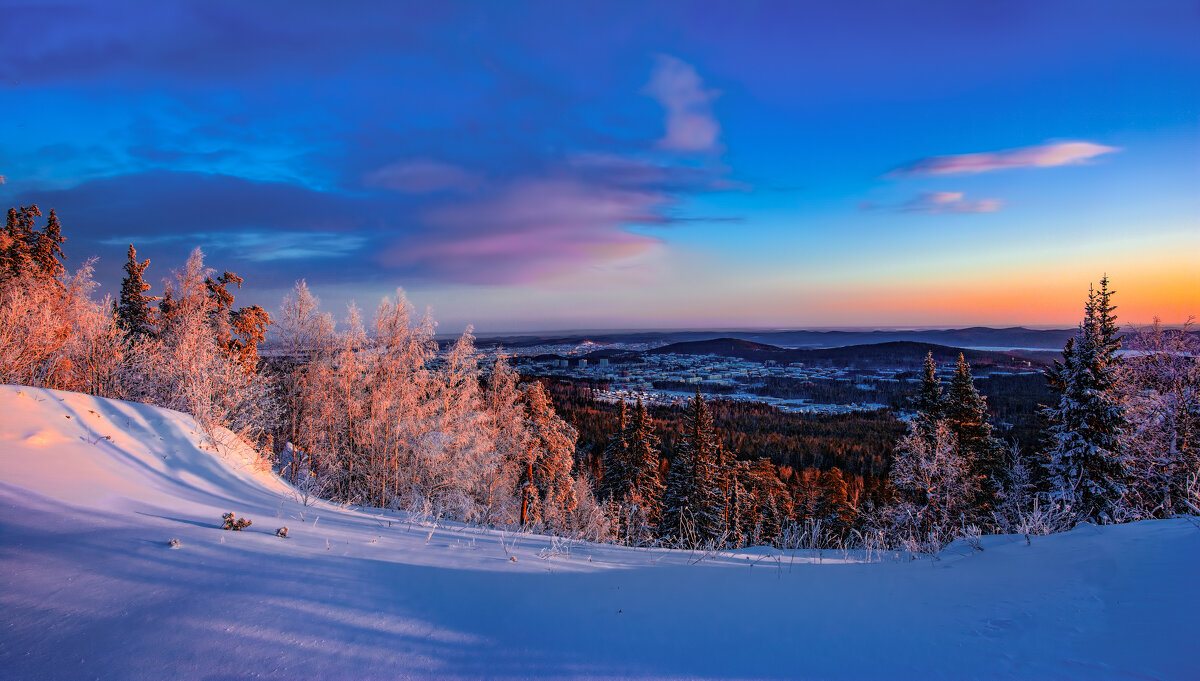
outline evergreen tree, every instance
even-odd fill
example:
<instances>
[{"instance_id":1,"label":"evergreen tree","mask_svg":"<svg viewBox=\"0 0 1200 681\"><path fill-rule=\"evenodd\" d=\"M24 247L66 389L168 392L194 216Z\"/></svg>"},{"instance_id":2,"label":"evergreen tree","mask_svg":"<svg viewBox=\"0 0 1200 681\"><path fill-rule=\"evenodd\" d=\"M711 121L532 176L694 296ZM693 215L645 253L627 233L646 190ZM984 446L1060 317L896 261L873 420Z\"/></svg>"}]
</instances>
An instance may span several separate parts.
<instances>
[{"instance_id":1,"label":"evergreen tree","mask_svg":"<svg viewBox=\"0 0 1200 681\"><path fill-rule=\"evenodd\" d=\"M621 401L619 405L617 429L610 435L602 456L603 467L600 494L603 501L619 503L626 495L630 488L629 453L629 429L628 410L625 402Z\"/></svg>"},{"instance_id":2,"label":"evergreen tree","mask_svg":"<svg viewBox=\"0 0 1200 681\"><path fill-rule=\"evenodd\" d=\"M718 497L718 507L722 513L719 519L718 535L724 538L726 545L733 544L738 532L737 509L739 495L744 496L744 489L741 489L738 474L738 462L734 454L718 441L715 454L715 481Z\"/></svg>"},{"instance_id":3,"label":"evergreen tree","mask_svg":"<svg viewBox=\"0 0 1200 681\"><path fill-rule=\"evenodd\" d=\"M265 339L266 327L274 323L267 312L260 306L255 305L247 307L241 307L230 316L233 335L230 346L247 372L253 372L257 368L258 360L258 347Z\"/></svg>"},{"instance_id":4,"label":"evergreen tree","mask_svg":"<svg viewBox=\"0 0 1200 681\"><path fill-rule=\"evenodd\" d=\"M9 208L5 229L4 250L0 255L0 279L7 280L16 279L32 273L31 243L33 239L34 217L41 216L37 205L27 207Z\"/></svg>"},{"instance_id":5,"label":"evergreen tree","mask_svg":"<svg viewBox=\"0 0 1200 681\"><path fill-rule=\"evenodd\" d=\"M527 439L524 459L525 471L522 477L522 502L521 524L542 522L556 530L564 530L577 503L571 474L578 431L557 416L541 383L533 380L525 390Z\"/></svg>"},{"instance_id":6,"label":"evergreen tree","mask_svg":"<svg viewBox=\"0 0 1200 681\"><path fill-rule=\"evenodd\" d=\"M699 544L719 538L724 514L718 467L718 451L720 444L713 429L712 419L698 389L695 397L689 401L684 413L684 431L676 454L670 468L663 500L663 518L659 530L661 536L692 540Z\"/></svg>"},{"instance_id":7,"label":"evergreen tree","mask_svg":"<svg viewBox=\"0 0 1200 681\"><path fill-rule=\"evenodd\" d=\"M975 520L981 521L988 518L996 506L997 494L1003 487L1004 464L1002 447L994 435L988 419L988 412L985 398L975 388L970 366L960 352L955 372L951 379L944 403L945 424L955 437L959 456L965 461L974 480L973 486L977 489L975 508Z\"/></svg>"},{"instance_id":8,"label":"evergreen tree","mask_svg":"<svg viewBox=\"0 0 1200 681\"><path fill-rule=\"evenodd\" d=\"M916 422L920 435L925 439L927 444L932 445L936 434L937 423L943 418L943 396L936 370L936 364L932 357L932 352L929 352L924 362L921 386L917 395L914 399L914 406L916 410Z\"/></svg>"},{"instance_id":9,"label":"evergreen tree","mask_svg":"<svg viewBox=\"0 0 1200 681\"><path fill-rule=\"evenodd\" d=\"M148 259L139 264L134 246L130 244L127 255L128 259L124 267L127 274L123 279L120 293L116 308L117 322L127 338L143 338L151 336L153 332L154 322L150 304L158 299L144 294L152 287L143 278L144 272L150 263Z\"/></svg>"},{"instance_id":10,"label":"evergreen tree","mask_svg":"<svg viewBox=\"0 0 1200 681\"><path fill-rule=\"evenodd\" d=\"M856 513L854 507L849 498L849 488L839 467L833 467L819 473L817 480L816 504L813 513L815 519L820 520L830 534L840 538L847 536L853 527Z\"/></svg>"},{"instance_id":11,"label":"evergreen tree","mask_svg":"<svg viewBox=\"0 0 1200 681\"><path fill-rule=\"evenodd\" d=\"M234 296L227 288L229 284L236 284L239 291L244 280L236 274L226 270L221 276L214 280L211 276L206 277L205 287L214 310L219 311L231 311L234 300Z\"/></svg>"},{"instance_id":12,"label":"evergreen tree","mask_svg":"<svg viewBox=\"0 0 1200 681\"><path fill-rule=\"evenodd\" d=\"M725 521L723 531L727 546L737 547L745 546L754 529L755 522L753 516L754 509L752 496L748 486L750 475L750 465L748 461L737 460L728 452L723 459L721 468L723 472L725 500Z\"/></svg>"},{"instance_id":13,"label":"evergreen tree","mask_svg":"<svg viewBox=\"0 0 1200 681\"><path fill-rule=\"evenodd\" d=\"M61 233L61 225L54 209L51 209L46 227L42 232L36 234L30 246L30 255L34 263L44 276L56 278L64 273L64 268L60 259L64 257L61 245L65 240Z\"/></svg>"},{"instance_id":14,"label":"evergreen tree","mask_svg":"<svg viewBox=\"0 0 1200 681\"><path fill-rule=\"evenodd\" d=\"M64 271L60 259L63 255L61 245L65 239L61 235L61 226L55 212L51 211L46 229L40 232L36 228L36 219L42 215L36 204L25 207L9 209L3 235L0 239L0 282L29 277L45 278L55 282Z\"/></svg>"},{"instance_id":15,"label":"evergreen tree","mask_svg":"<svg viewBox=\"0 0 1200 681\"><path fill-rule=\"evenodd\" d=\"M1125 429L1125 415L1117 390L1120 342L1107 277L1101 279L1099 291L1090 288L1084 319L1076 336L1067 342L1062 362L1056 364L1049 377L1050 386L1060 397L1057 405L1044 408L1042 412L1048 422L1046 459L1044 463L1055 497L1070 505L1075 516L1102 522L1111 518L1124 490L1124 469L1119 452L1120 440Z\"/></svg>"},{"instance_id":16,"label":"evergreen tree","mask_svg":"<svg viewBox=\"0 0 1200 681\"><path fill-rule=\"evenodd\" d=\"M178 309L170 283L168 282L164 290L164 294L158 302L158 333L162 335L167 333L173 325Z\"/></svg>"},{"instance_id":17,"label":"evergreen tree","mask_svg":"<svg viewBox=\"0 0 1200 681\"><path fill-rule=\"evenodd\" d=\"M790 499L787 494L786 487L779 478L776 467L765 457L739 468L747 503L742 507L745 517L739 522L747 544L755 545L776 544L785 519L791 515Z\"/></svg>"},{"instance_id":18,"label":"evergreen tree","mask_svg":"<svg viewBox=\"0 0 1200 681\"><path fill-rule=\"evenodd\" d=\"M627 439L629 448L628 469L628 495L636 495L647 522L652 527L657 526L661 513L661 501L663 490L663 485L659 471L660 457L660 442L653 429L653 422L639 395L629 426Z\"/></svg>"}]
</instances>

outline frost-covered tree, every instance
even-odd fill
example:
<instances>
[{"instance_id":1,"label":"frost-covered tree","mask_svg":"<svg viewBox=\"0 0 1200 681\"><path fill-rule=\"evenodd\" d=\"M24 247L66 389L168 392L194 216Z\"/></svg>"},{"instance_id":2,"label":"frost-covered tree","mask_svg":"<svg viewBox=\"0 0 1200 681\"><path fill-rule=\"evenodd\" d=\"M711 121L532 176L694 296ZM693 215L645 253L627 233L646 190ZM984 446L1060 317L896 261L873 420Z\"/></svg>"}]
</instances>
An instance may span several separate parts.
<instances>
[{"instance_id":1,"label":"frost-covered tree","mask_svg":"<svg viewBox=\"0 0 1200 681\"><path fill-rule=\"evenodd\" d=\"M108 397L122 397L124 349L111 312L111 300L94 300L93 260L87 260L72 277L65 275L59 261L63 239L57 214L52 210L46 229L39 231L35 225L41 211L36 205L8 211L8 220L0 236L0 383L15 383L78 391Z\"/></svg>"},{"instance_id":2,"label":"frost-covered tree","mask_svg":"<svg viewBox=\"0 0 1200 681\"><path fill-rule=\"evenodd\" d=\"M0 251L0 281L4 281L36 275L32 252L37 241L36 218L42 215L36 204L29 207L9 208Z\"/></svg>"},{"instance_id":3,"label":"frost-covered tree","mask_svg":"<svg viewBox=\"0 0 1200 681\"><path fill-rule=\"evenodd\" d=\"M231 357L235 357L248 374L257 370L258 356L258 346L264 341L267 327L274 323L267 312L258 305L234 309L235 296L229 289L229 284L235 284L239 290L245 281L239 276L227 270L222 275L214 279L211 275L206 277L204 284L209 302L210 323L218 343Z\"/></svg>"},{"instance_id":4,"label":"frost-covered tree","mask_svg":"<svg viewBox=\"0 0 1200 681\"><path fill-rule=\"evenodd\" d=\"M1130 345L1134 353L1125 360L1120 370L1120 390L1126 410L1127 427L1122 434L1121 443L1128 481L1124 503L1135 517L1165 517L1179 513L1197 513L1194 507L1199 501L1200 483L1200 342L1193 330L1191 319L1179 329L1166 329L1156 318L1152 326L1133 332Z\"/></svg>"},{"instance_id":5,"label":"frost-covered tree","mask_svg":"<svg viewBox=\"0 0 1200 681\"><path fill-rule=\"evenodd\" d=\"M933 446L929 445L916 426L910 425L908 434L898 443L889 479L899 498L889 511L893 523L902 532L922 543L948 537L963 524L970 510L976 493L968 462L960 456L955 436L946 423L942 422L936 426Z\"/></svg>"},{"instance_id":6,"label":"frost-covered tree","mask_svg":"<svg viewBox=\"0 0 1200 681\"><path fill-rule=\"evenodd\" d=\"M72 276L52 279L29 272L0 282L0 383L13 383L77 391L107 397L124 397L124 348L107 299L98 301L92 297L96 287L90 259Z\"/></svg>"},{"instance_id":7,"label":"frost-covered tree","mask_svg":"<svg viewBox=\"0 0 1200 681\"><path fill-rule=\"evenodd\" d=\"M517 376L502 357L497 359L485 386L469 328L442 356L434 339L435 324L428 312L418 320L402 290L381 302L369 335L352 305L343 332L335 333L327 315L321 314L316 300L300 282L280 313L280 332L291 359L289 413L294 423L287 448L294 463L285 461L305 480L317 480L324 494L339 501L408 509L468 522L524 525L552 531L606 536L604 512L590 495L580 498L573 475L575 430L556 415L540 383L521 389Z\"/></svg>"},{"instance_id":8,"label":"frost-covered tree","mask_svg":"<svg viewBox=\"0 0 1200 681\"><path fill-rule=\"evenodd\" d=\"M44 277L57 278L66 273L61 261L64 256L61 246L65 239L61 233L61 225L55 210L51 208L46 227L36 235L30 248L30 254L34 264Z\"/></svg>"},{"instance_id":9,"label":"frost-covered tree","mask_svg":"<svg viewBox=\"0 0 1200 681\"><path fill-rule=\"evenodd\" d=\"M913 400L913 405L916 411L916 421L920 433L926 440L927 444L933 444L935 436L937 423L943 418L944 404L944 399L937 372L937 367L930 351L924 361L920 387L918 393Z\"/></svg>"},{"instance_id":10,"label":"frost-covered tree","mask_svg":"<svg viewBox=\"0 0 1200 681\"><path fill-rule=\"evenodd\" d=\"M724 500L721 491L718 449L721 445L716 435L705 401L698 390L685 407L682 436L675 456L670 466L663 498L662 521L658 529L660 536L697 544L704 544L717 539L723 530Z\"/></svg>"},{"instance_id":11,"label":"frost-covered tree","mask_svg":"<svg viewBox=\"0 0 1200 681\"><path fill-rule=\"evenodd\" d=\"M65 272L61 260L64 256L60 245L66 240L61 233L61 225L55 211L50 211L46 227L41 230L37 229L36 218L43 216L36 204L25 207L9 209L5 227L0 236L0 284L11 279L38 278L55 283Z\"/></svg>"},{"instance_id":12,"label":"frost-covered tree","mask_svg":"<svg viewBox=\"0 0 1200 681\"><path fill-rule=\"evenodd\" d=\"M1062 361L1056 363L1048 375L1049 386L1058 396L1058 404L1043 408L1042 413L1049 423L1044 465L1056 499L1069 506L1077 517L1103 522L1110 520L1125 491L1125 473L1120 452L1121 440L1126 427L1125 415L1117 384L1121 362L1118 353L1121 345L1107 277L1103 277L1098 290L1090 290L1079 332L1064 348Z\"/></svg>"},{"instance_id":13,"label":"frost-covered tree","mask_svg":"<svg viewBox=\"0 0 1200 681\"><path fill-rule=\"evenodd\" d=\"M157 297L145 295L152 287L144 278L144 273L150 263L149 259L139 263L134 246L129 244L126 263L123 268L127 274L123 279L116 310L118 324L128 339L143 339L154 335L155 324L151 304L157 301Z\"/></svg>"},{"instance_id":14,"label":"frost-covered tree","mask_svg":"<svg viewBox=\"0 0 1200 681\"><path fill-rule=\"evenodd\" d=\"M516 502L520 459L525 450L525 444L529 436L525 424L525 409L517 372L511 367L503 353L498 353L484 391L484 411L491 433L491 439L497 458L495 469L489 472L484 480L484 523L519 523L519 508Z\"/></svg>"},{"instance_id":15,"label":"frost-covered tree","mask_svg":"<svg viewBox=\"0 0 1200 681\"><path fill-rule=\"evenodd\" d=\"M162 319L157 337L150 341L135 344L131 349L128 364L131 377L128 387L131 398L191 413L203 427L210 438L219 438L222 426L253 443L272 429L278 417L271 381L261 374L246 371L237 358L229 354L214 331L213 304L204 285L210 271L205 265L203 252L196 248L170 284L171 296L168 315Z\"/></svg>"},{"instance_id":16,"label":"frost-covered tree","mask_svg":"<svg viewBox=\"0 0 1200 681\"><path fill-rule=\"evenodd\" d=\"M473 522L481 520L477 515L480 509L479 500L487 496L495 484L491 478L498 475L497 469L502 463L493 441L494 433L483 410L481 379L472 330L469 326L447 353L444 366L437 381L433 382L432 407L430 414L432 432L437 434L439 463L429 460L438 469L435 484L448 491L443 497L443 502L456 517Z\"/></svg>"},{"instance_id":17,"label":"frost-covered tree","mask_svg":"<svg viewBox=\"0 0 1200 681\"><path fill-rule=\"evenodd\" d=\"M946 425L954 436L960 457L967 462L977 491L974 507L974 520L989 520L997 502L997 493L1003 488L1005 471L1002 446L994 436L989 420L986 400L976 389L969 364L961 352L944 400L943 412Z\"/></svg>"},{"instance_id":18,"label":"frost-covered tree","mask_svg":"<svg viewBox=\"0 0 1200 681\"><path fill-rule=\"evenodd\" d=\"M570 527L570 519L577 503L571 471L574 461L574 452L577 435L575 429L557 416L540 381L532 381L524 390L526 409L526 429L528 436L522 459L524 474L522 478L522 506L521 521L523 525L543 523L551 529L561 531Z\"/></svg>"},{"instance_id":19,"label":"frost-covered tree","mask_svg":"<svg viewBox=\"0 0 1200 681\"><path fill-rule=\"evenodd\" d=\"M286 354L295 358L306 359L331 349L334 344L334 323L331 314L321 312L319 299L313 295L304 280L300 280L295 283L292 291L285 297L280 307L277 330L280 338L281 350Z\"/></svg>"},{"instance_id":20,"label":"frost-covered tree","mask_svg":"<svg viewBox=\"0 0 1200 681\"><path fill-rule=\"evenodd\" d=\"M619 503L627 494L630 486L629 459L629 431L628 408L623 399L619 404L617 426L608 439L602 455L602 475L600 489L600 498L607 502Z\"/></svg>"},{"instance_id":21,"label":"frost-covered tree","mask_svg":"<svg viewBox=\"0 0 1200 681\"><path fill-rule=\"evenodd\" d=\"M654 431L652 419L647 409L639 396L629 422L627 439L629 450L627 476L628 483L627 500L636 494L638 506L643 509L646 521L654 528L660 520L662 496L664 488L660 473L660 442Z\"/></svg>"}]
</instances>

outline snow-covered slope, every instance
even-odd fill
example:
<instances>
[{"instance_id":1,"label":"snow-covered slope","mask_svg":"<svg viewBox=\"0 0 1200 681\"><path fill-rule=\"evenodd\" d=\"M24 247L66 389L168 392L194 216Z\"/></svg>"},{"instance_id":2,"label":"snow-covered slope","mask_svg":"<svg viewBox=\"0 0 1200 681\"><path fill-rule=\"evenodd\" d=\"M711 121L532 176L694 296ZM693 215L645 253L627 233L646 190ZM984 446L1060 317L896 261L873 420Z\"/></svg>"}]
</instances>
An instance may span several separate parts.
<instances>
[{"instance_id":1,"label":"snow-covered slope","mask_svg":"<svg viewBox=\"0 0 1200 681\"><path fill-rule=\"evenodd\" d=\"M764 549L711 556L580 544L417 521L405 515L302 503L287 484L257 466L249 451L216 452L200 447L195 423L188 416L146 406L32 388L0 385L0 679L209 679L592 678L947 679L1199 679L1195 637L1200 617L1200 528L1185 519L1083 529L1050 538L989 537L983 552L947 551L940 561L864 563L839 554L797 555ZM255 521L244 533L220 530L221 515L228 510ZM273 536L285 524L292 537Z\"/></svg>"}]
</instances>

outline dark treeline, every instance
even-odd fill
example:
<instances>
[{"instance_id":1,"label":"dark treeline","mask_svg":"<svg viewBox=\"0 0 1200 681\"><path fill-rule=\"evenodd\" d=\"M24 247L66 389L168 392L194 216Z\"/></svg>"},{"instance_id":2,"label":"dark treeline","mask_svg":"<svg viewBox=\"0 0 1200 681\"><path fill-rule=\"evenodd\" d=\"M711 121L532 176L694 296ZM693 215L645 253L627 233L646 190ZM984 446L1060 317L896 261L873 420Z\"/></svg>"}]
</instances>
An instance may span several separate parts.
<instances>
[{"instance_id":1,"label":"dark treeline","mask_svg":"<svg viewBox=\"0 0 1200 681\"><path fill-rule=\"evenodd\" d=\"M1053 395L1043 373L1039 371L1017 374L993 374L975 379L978 390L987 398L989 412L997 427L998 437L1015 442L1025 449L1035 448L1039 443L1042 424L1038 416L1038 406L1051 402ZM897 375L897 381L882 381L855 377L851 380L835 380L829 379L803 380L791 378L768 377L763 379L763 385L752 390L755 395L788 399L804 399L821 404L882 404L894 411L911 410L911 399L918 386L906 379L916 377L917 371ZM653 384L658 389L684 391L694 389L694 384L658 381ZM737 387L703 385L704 392L723 394L736 393Z\"/></svg>"},{"instance_id":2,"label":"dark treeline","mask_svg":"<svg viewBox=\"0 0 1200 681\"><path fill-rule=\"evenodd\" d=\"M895 442L904 431L904 425L886 411L820 416L789 414L765 404L717 400L708 405L722 444L740 458L751 460L766 458L778 466L786 466L797 470L839 467L845 473L857 476L878 477L886 473ZM616 404L593 400L593 390L604 385L558 380L545 380L557 410L579 431L578 453L585 460L601 452L616 423L618 408ZM684 409L679 406L650 407L656 434L661 439L663 456L673 458Z\"/></svg>"}]
</instances>

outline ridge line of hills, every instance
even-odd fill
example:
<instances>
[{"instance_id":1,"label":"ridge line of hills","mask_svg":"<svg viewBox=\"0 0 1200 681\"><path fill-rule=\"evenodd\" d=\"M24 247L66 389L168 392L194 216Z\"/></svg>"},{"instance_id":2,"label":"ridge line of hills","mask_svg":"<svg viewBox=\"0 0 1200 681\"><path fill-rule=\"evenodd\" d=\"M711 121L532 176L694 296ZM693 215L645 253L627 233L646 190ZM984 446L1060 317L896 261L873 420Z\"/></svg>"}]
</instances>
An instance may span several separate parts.
<instances>
[{"instance_id":1,"label":"ridge line of hills","mask_svg":"<svg viewBox=\"0 0 1200 681\"><path fill-rule=\"evenodd\" d=\"M936 362L947 363L956 361L960 353L974 366L1022 366L1037 368L1048 366L1053 356L1050 351L1005 351L977 350L916 341L893 341L827 348L786 348L737 338L727 337L708 340L678 342L644 351L616 349L600 349L581 356L586 359L606 358L616 362L637 361L647 355L677 354L682 355L713 355L759 362L774 361L780 364L797 363L865 368L898 365L919 365L930 352Z\"/></svg>"},{"instance_id":2,"label":"ridge line of hills","mask_svg":"<svg viewBox=\"0 0 1200 681\"><path fill-rule=\"evenodd\" d=\"M482 334L477 339L480 344L513 347L577 343L588 341L599 344L628 343L665 344L730 338L787 348L826 348L900 341L922 342L955 347L980 348L1011 348L1061 350L1067 339L1078 332L1075 328L1041 330L1022 327L993 328L985 327L968 327L959 329L846 331L842 330L738 330L734 329L707 331L698 330L680 331L571 331L542 333Z\"/></svg>"}]
</instances>

